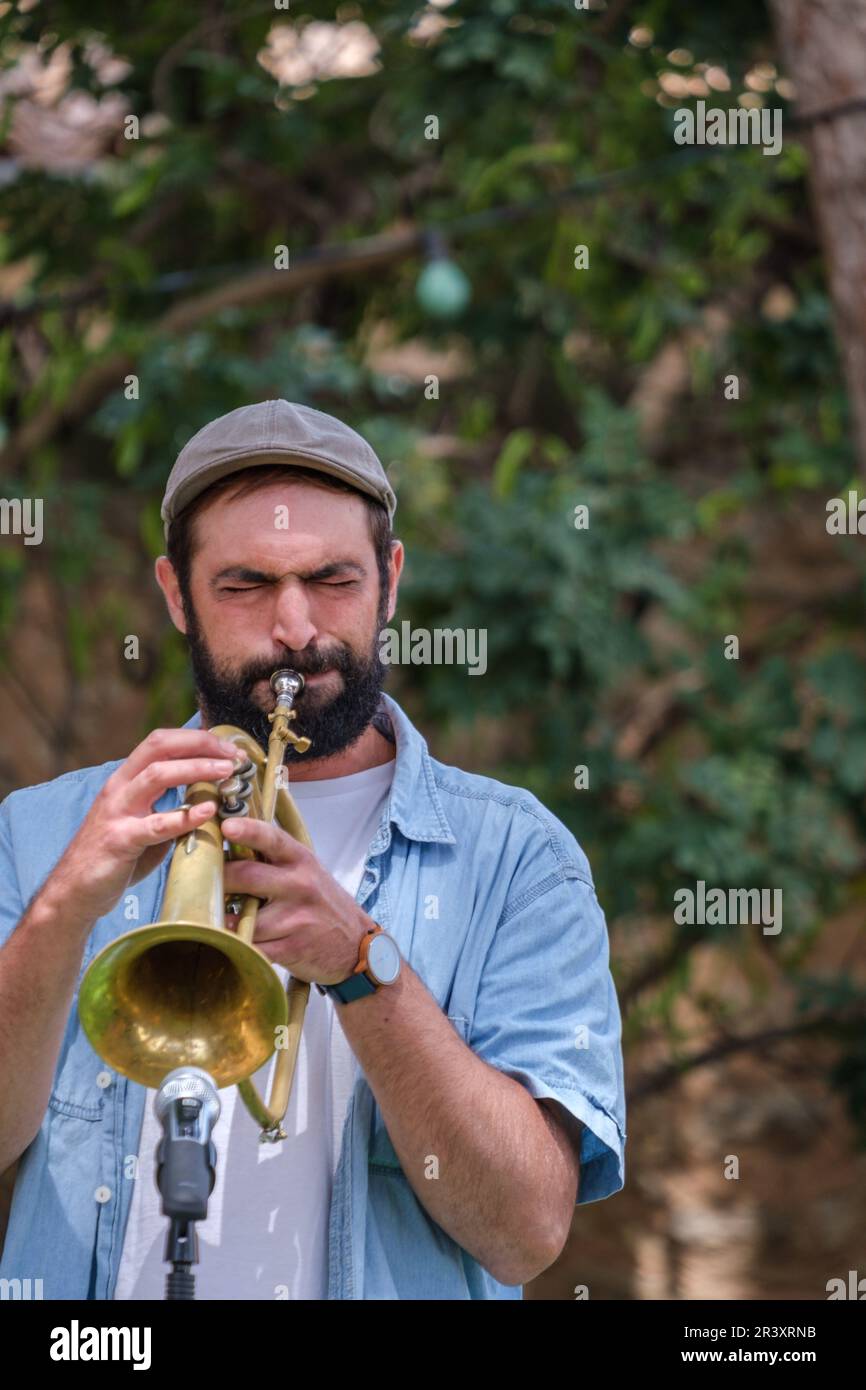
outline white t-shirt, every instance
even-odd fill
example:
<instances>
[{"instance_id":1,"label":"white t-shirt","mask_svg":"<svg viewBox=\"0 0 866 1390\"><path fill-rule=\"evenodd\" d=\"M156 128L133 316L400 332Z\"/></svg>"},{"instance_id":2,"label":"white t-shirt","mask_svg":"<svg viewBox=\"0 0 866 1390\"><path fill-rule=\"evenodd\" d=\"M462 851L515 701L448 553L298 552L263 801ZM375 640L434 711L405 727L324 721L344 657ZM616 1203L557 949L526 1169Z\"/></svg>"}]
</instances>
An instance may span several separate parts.
<instances>
[{"instance_id":1,"label":"white t-shirt","mask_svg":"<svg viewBox=\"0 0 866 1390\"><path fill-rule=\"evenodd\" d=\"M301 1035L290 1102L283 1125L289 1138L274 1144L258 1142L259 1129L233 1086L220 1089L221 1113L212 1133L217 1154L216 1177L206 1220L197 1224L200 1262L194 1266L197 1299L225 1300L326 1299L328 1232L332 1182L338 1163L345 1115L357 1068L332 999L311 986ZM314 782L290 781L289 788L309 831L317 857L352 898L356 894L371 843L389 795L396 760L347 776ZM163 1131L153 1113L154 1090L148 1089L139 1152L139 1165L114 1299L163 1300L169 1266L163 1259L168 1219L161 1213L161 1199L155 1181L155 1152ZM269 1092L276 1053L253 1078L261 1096ZM284 985L289 972L275 966Z\"/></svg>"}]
</instances>

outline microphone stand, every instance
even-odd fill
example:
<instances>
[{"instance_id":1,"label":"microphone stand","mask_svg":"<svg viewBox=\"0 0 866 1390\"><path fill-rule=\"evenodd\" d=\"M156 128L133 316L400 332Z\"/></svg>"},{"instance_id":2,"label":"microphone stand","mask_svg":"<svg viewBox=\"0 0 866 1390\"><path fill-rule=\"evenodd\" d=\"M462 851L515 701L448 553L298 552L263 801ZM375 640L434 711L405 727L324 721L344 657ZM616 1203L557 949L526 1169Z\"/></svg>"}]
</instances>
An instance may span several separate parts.
<instances>
[{"instance_id":1,"label":"microphone stand","mask_svg":"<svg viewBox=\"0 0 866 1390\"><path fill-rule=\"evenodd\" d=\"M173 1266L166 1278L166 1300L195 1300L195 1276L190 1266L199 1262L199 1243L195 1222L206 1219L208 1199L215 1182L216 1151L210 1135L221 1108L215 1083L209 1074L196 1067L176 1068L165 1078L155 1100L155 1111L163 1126L164 1134L157 1149L156 1183L162 1197L162 1213L169 1218L163 1258Z\"/></svg>"}]
</instances>

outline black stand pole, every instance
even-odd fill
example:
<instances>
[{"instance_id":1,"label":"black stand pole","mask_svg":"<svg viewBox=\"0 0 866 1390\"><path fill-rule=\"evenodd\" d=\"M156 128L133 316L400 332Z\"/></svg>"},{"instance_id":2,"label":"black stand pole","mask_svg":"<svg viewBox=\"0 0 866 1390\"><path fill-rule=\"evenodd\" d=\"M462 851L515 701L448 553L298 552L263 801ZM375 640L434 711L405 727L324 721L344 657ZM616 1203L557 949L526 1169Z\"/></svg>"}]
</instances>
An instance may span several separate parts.
<instances>
[{"instance_id":1,"label":"black stand pole","mask_svg":"<svg viewBox=\"0 0 866 1390\"><path fill-rule=\"evenodd\" d=\"M166 1300L195 1300L195 1276L191 1269L191 1265L198 1262L198 1235L193 1222L175 1216L171 1218L169 1230L167 1233L164 1259L171 1262L173 1267L166 1277Z\"/></svg>"}]
</instances>

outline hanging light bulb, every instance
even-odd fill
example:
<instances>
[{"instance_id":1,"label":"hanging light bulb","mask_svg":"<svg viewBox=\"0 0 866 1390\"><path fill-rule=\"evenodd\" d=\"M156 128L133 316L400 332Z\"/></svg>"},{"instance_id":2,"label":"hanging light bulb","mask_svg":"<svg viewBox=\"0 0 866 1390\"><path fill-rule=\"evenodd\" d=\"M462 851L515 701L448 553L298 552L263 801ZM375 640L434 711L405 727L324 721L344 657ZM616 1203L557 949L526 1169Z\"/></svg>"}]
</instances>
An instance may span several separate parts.
<instances>
[{"instance_id":1,"label":"hanging light bulb","mask_svg":"<svg viewBox=\"0 0 866 1390\"><path fill-rule=\"evenodd\" d=\"M425 237L425 247L427 261L416 283L416 298L427 313L438 318L454 318L463 311L471 299L471 283L457 264L449 257L447 247L441 234L431 230Z\"/></svg>"}]
</instances>

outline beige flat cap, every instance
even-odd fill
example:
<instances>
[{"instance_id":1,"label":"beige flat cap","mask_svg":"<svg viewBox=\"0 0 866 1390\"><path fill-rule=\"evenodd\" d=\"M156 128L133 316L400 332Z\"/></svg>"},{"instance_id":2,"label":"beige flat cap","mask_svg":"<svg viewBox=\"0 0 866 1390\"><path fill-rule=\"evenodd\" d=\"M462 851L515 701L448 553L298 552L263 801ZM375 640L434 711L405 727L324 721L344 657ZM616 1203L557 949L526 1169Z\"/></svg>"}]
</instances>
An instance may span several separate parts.
<instances>
[{"instance_id":1,"label":"beige flat cap","mask_svg":"<svg viewBox=\"0 0 866 1390\"><path fill-rule=\"evenodd\" d=\"M249 467L297 460L307 466L338 477L384 504L392 521L398 501L377 455L361 435L338 419L308 406L277 399L241 407L215 419L198 431L181 450L168 478L161 508L166 538L171 521L199 494L218 480Z\"/></svg>"}]
</instances>

